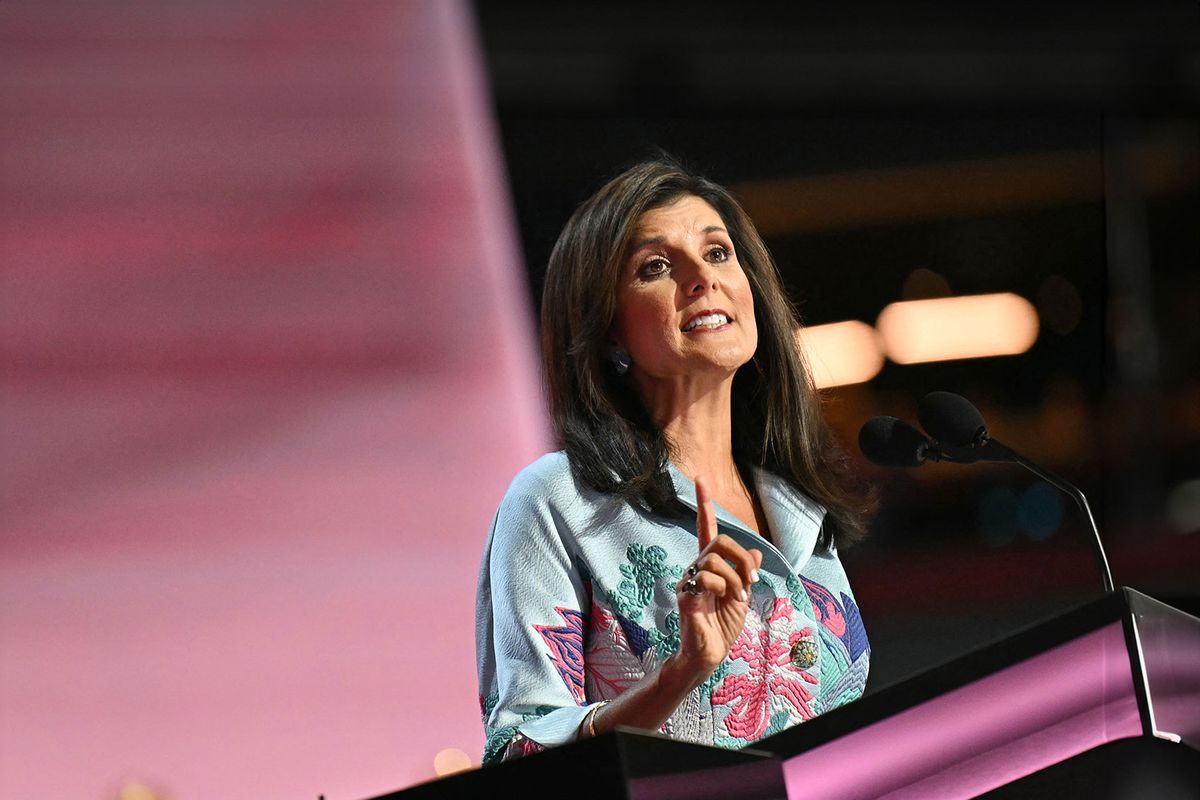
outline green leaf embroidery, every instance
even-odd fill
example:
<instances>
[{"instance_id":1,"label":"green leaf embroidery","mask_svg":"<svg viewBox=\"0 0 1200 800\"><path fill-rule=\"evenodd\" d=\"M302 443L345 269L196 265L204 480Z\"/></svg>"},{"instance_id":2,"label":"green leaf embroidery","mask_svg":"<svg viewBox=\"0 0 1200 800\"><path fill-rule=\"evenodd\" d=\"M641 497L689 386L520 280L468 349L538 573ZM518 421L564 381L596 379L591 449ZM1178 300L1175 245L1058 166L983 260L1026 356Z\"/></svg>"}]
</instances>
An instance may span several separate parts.
<instances>
[{"instance_id":1,"label":"green leaf embroidery","mask_svg":"<svg viewBox=\"0 0 1200 800\"><path fill-rule=\"evenodd\" d=\"M656 655L660 662L679 650L681 642L681 624L678 612L672 610L664 620L665 630L654 628L648 632L649 643L655 648Z\"/></svg>"},{"instance_id":2,"label":"green leaf embroidery","mask_svg":"<svg viewBox=\"0 0 1200 800\"><path fill-rule=\"evenodd\" d=\"M765 738L780 732L788 728L790 724L790 717L786 712L776 711L772 715L768 726L763 736Z\"/></svg>"},{"instance_id":3,"label":"green leaf embroidery","mask_svg":"<svg viewBox=\"0 0 1200 800\"><path fill-rule=\"evenodd\" d=\"M518 730L519 725L511 725L496 729L488 729L485 746L481 761L483 766L500 761L504 750Z\"/></svg>"},{"instance_id":4,"label":"green leaf embroidery","mask_svg":"<svg viewBox=\"0 0 1200 800\"><path fill-rule=\"evenodd\" d=\"M604 592L604 597L615 612L629 620L640 622L653 597L656 585L665 578L670 578L672 583L683 575L682 566L666 564L667 552L658 545L648 546L635 542L628 546L626 555L628 562L618 567L622 578L614 592Z\"/></svg>"}]
</instances>

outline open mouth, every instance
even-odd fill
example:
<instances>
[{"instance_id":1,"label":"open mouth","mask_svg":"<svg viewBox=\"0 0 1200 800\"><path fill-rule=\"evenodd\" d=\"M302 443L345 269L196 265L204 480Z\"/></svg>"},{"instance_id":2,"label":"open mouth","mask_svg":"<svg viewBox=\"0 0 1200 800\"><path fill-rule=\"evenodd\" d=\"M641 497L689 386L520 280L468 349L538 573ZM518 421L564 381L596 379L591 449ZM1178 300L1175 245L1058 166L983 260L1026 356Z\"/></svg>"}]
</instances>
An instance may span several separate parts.
<instances>
[{"instance_id":1,"label":"open mouth","mask_svg":"<svg viewBox=\"0 0 1200 800\"><path fill-rule=\"evenodd\" d=\"M719 311L703 311L694 316L685 324L681 330L685 333L700 329L705 329L712 330L728 324L732 320L725 312Z\"/></svg>"}]
</instances>

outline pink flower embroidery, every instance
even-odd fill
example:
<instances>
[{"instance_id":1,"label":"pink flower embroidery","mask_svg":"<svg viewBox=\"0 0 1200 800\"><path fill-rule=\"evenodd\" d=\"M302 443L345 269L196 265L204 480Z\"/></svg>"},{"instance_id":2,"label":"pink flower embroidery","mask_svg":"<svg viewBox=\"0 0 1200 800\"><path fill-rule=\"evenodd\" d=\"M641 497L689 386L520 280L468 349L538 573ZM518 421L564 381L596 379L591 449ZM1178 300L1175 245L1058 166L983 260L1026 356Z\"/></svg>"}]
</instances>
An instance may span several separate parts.
<instances>
[{"instance_id":1,"label":"pink flower embroidery","mask_svg":"<svg viewBox=\"0 0 1200 800\"><path fill-rule=\"evenodd\" d=\"M723 723L730 736L750 740L760 739L769 726L773 710L785 711L792 718L810 719L813 715L808 705L814 697L805 684L815 685L817 681L811 674L794 666L791 661L791 648L794 643L812 635L811 628L796 630L791 625L794 610L788 599L776 598L772 613L764 620L751 609L742 632L729 653L731 659L744 661L750 667L747 673L727 676L711 697L713 705L733 704Z\"/></svg>"},{"instance_id":2,"label":"pink flower embroidery","mask_svg":"<svg viewBox=\"0 0 1200 800\"><path fill-rule=\"evenodd\" d=\"M521 734L518 734L511 740L506 749L504 759L516 758L544 751L547 748L537 742L528 738Z\"/></svg>"},{"instance_id":3,"label":"pink flower embroidery","mask_svg":"<svg viewBox=\"0 0 1200 800\"><path fill-rule=\"evenodd\" d=\"M836 637L843 638L846 634L846 622L841 606L829 591L821 585L801 576L801 580L812 603L817 619L825 625Z\"/></svg>"},{"instance_id":4,"label":"pink flower embroidery","mask_svg":"<svg viewBox=\"0 0 1200 800\"><path fill-rule=\"evenodd\" d=\"M584 705L584 638L583 633L584 623L583 614L573 609L558 607L554 608L565 624L560 626L542 625L533 625L534 629L541 635L548 649L548 656L578 705Z\"/></svg>"}]
</instances>

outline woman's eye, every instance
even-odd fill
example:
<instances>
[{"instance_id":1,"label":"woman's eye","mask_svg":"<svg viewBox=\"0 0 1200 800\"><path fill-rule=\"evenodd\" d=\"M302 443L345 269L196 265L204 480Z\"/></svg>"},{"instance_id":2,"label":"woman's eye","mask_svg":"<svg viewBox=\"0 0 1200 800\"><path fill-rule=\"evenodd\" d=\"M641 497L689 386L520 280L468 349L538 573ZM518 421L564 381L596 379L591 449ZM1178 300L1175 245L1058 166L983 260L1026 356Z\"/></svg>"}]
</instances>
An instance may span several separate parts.
<instances>
[{"instance_id":1,"label":"woman's eye","mask_svg":"<svg viewBox=\"0 0 1200 800\"><path fill-rule=\"evenodd\" d=\"M668 262L664 259L658 257L644 263L638 270L640 276L644 278L651 278L665 273L669 267Z\"/></svg>"},{"instance_id":2,"label":"woman's eye","mask_svg":"<svg viewBox=\"0 0 1200 800\"><path fill-rule=\"evenodd\" d=\"M709 260L716 262L722 262L727 261L730 257L730 252L725 246L715 246L708 251Z\"/></svg>"}]
</instances>

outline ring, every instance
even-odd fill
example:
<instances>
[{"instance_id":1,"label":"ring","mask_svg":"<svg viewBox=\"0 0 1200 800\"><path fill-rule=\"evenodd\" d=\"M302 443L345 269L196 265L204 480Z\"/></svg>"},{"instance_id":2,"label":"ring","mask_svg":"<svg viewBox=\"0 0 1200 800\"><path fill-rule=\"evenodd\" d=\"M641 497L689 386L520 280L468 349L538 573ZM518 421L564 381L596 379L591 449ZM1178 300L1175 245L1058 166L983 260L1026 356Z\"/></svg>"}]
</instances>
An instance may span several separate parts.
<instances>
[{"instance_id":1,"label":"ring","mask_svg":"<svg viewBox=\"0 0 1200 800\"><path fill-rule=\"evenodd\" d=\"M681 590L685 593L694 596L701 594L703 591L698 585L695 577L691 577L681 585Z\"/></svg>"},{"instance_id":2,"label":"ring","mask_svg":"<svg viewBox=\"0 0 1200 800\"><path fill-rule=\"evenodd\" d=\"M686 574L689 578L693 578L697 575L699 571L698 567L694 563L686 569Z\"/></svg>"}]
</instances>

